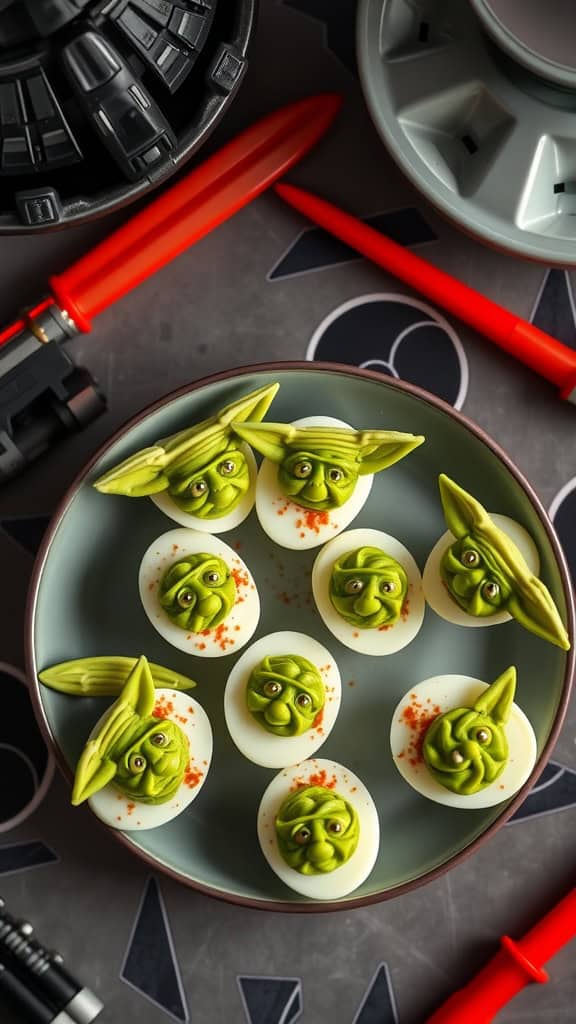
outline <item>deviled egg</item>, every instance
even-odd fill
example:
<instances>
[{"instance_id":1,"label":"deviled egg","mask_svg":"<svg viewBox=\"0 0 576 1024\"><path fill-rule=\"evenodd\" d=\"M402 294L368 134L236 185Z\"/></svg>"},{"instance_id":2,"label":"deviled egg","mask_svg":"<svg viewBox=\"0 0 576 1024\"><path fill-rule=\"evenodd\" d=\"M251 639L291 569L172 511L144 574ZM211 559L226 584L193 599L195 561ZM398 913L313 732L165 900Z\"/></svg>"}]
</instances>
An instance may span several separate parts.
<instances>
[{"instance_id":1,"label":"deviled egg","mask_svg":"<svg viewBox=\"0 0 576 1024\"><path fill-rule=\"evenodd\" d=\"M232 427L236 434L265 456L259 471L256 492L256 511L263 529L274 542L283 547L296 550L317 547L344 530L363 508L371 489L374 475L403 458L424 441L423 437L394 431L374 430L359 431L342 421L328 416L311 416L288 424L236 422Z\"/></svg>"},{"instance_id":2,"label":"deviled egg","mask_svg":"<svg viewBox=\"0 0 576 1024\"><path fill-rule=\"evenodd\" d=\"M141 563L139 577L139 592L146 613L153 626L172 645L190 654L202 657L219 657L235 653L249 641L257 626L260 612L259 596L251 573L239 555L219 537L181 528L162 534L147 549Z\"/></svg>"},{"instance_id":3,"label":"deviled egg","mask_svg":"<svg viewBox=\"0 0 576 1024\"><path fill-rule=\"evenodd\" d=\"M345 896L360 886L371 873L378 854L380 833L378 814L370 793L360 779L345 767L329 760L312 758L300 764L283 769L272 781L264 792L259 809L257 823L258 837L262 851L271 868L285 884L298 893L315 900L335 900Z\"/></svg>"},{"instance_id":4,"label":"deviled egg","mask_svg":"<svg viewBox=\"0 0 576 1024\"><path fill-rule=\"evenodd\" d=\"M210 417L137 452L109 470L94 482L94 488L103 493L137 497L148 496L168 516L182 525L202 532L223 533L235 528L248 516L254 506L257 465L250 447L233 433L231 424L245 420L261 422L280 386L275 383L260 388L234 401Z\"/></svg>"},{"instance_id":5,"label":"deviled egg","mask_svg":"<svg viewBox=\"0 0 576 1024\"><path fill-rule=\"evenodd\" d=\"M353 650L366 655L381 656L396 653L412 641L421 628L425 610L425 602L421 576L414 558L404 545L395 538L379 530L361 528L342 533L324 546L316 558L312 572L312 588L317 609L326 626L341 643Z\"/></svg>"},{"instance_id":6,"label":"deviled egg","mask_svg":"<svg viewBox=\"0 0 576 1024\"><path fill-rule=\"evenodd\" d=\"M341 679L335 660L326 648L314 639L299 632L281 631L261 638L248 648L235 664L228 678L224 696L225 719L232 739L243 755L257 764L273 769L294 764L310 757L324 743L336 720L341 702Z\"/></svg>"},{"instance_id":7,"label":"deviled egg","mask_svg":"<svg viewBox=\"0 0 576 1024\"><path fill-rule=\"evenodd\" d=\"M436 613L454 624L475 627L499 624L514 619L527 630L565 650L570 649L570 640L550 592L537 575L539 571L539 555L533 540L521 525L509 517L487 512L475 498L442 473L439 478L441 502L449 530L439 539L429 556L423 573L423 582L426 599Z\"/></svg>"},{"instance_id":8,"label":"deviled egg","mask_svg":"<svg viewBox=\"0 0 576 1024\"><path fill-rule=\"evenodd\" d=\"M475 809L493 806L509 799L525 784L533 769L537 754L537 742L530 722L519 706L513 702L517 671L511 666L492 685L466 675L443 675L424 680L406 693L393 712L390 739L393 761L404 779L418 792L427 798L450 807Z\"/></svg>"},{"instance_id":9,"label":"deviled egg","mask_svg":"<svg viewBox=\"0 0 576 1024\"><path fill-rule=\"evenodd\" d=\"M132 671L120 695L95 725L77 765L71 803L78 805L87 800L94 814L110 827L127 831L155 828L171 820L187 808L199 793L209 770L212 754L212 733L209 720L201 705L186 693L169 689L155 689L147 659L141 657Z\"/></svg>"}]
</instances>

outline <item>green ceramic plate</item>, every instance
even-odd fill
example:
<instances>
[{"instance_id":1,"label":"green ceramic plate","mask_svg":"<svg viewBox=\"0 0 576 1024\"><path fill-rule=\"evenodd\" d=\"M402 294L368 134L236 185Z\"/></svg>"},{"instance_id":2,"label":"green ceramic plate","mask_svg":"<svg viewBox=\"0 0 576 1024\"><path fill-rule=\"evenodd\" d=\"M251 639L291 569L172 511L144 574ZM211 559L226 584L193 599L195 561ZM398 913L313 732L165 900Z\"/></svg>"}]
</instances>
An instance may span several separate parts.
<instances>
[{"instance_id":1,"label":"green ceramic plate","mask_svg":"<svg viewBox=\"0 0 576 1024\"><path fill-rule=\"evenodd\" d=\"M394 896L445 871L496 830L514 810L544 766L558 732L568 700L573 658L511 623L474 630L450 625L428 609L417 639L398 654L378 659L359 655L339 645L310 606L310 571L317 550L295 553L276 547L263 533L254 514L225 540L241 543L241 553L255 576L262 600L262 616L254 639L281 628L310 632L334 654L343 678L343 703L336 726L318 755L343 763L360 776L375 798L381 821L381 847L375 869L360 889L335 904L309 902L284 887L266 864L256 839L256 816L260 797L275 772L245 761L226 732L222 692L235 656L209 660L194 659L167 644L147 621L138 596L137 577L141 556L154 537L176 526L147 499L132 500L98 494L90 485L97 476L130 453L207 416L249 390L278 379L282 385L273 407L273 419L289 421L315 412L338 417L359 427L385 427L427 435L427 443L395 467L376 476L371 496L353 525L380 528L402 540L423 568L428 552L445 528L438 497L437 476L443 470L479 498L489 508L517 519L532 533L540 552L543 576L573 637L574 616L566 566L549 520L531 489L503 452L461 415L428 394L373 373L339 366L284 363L233 371L194 384L153 406L119 433L76 480L53 519L37 561L30 597L27 632L30 675L64 659L107 654L144 655L198 680L194 695L210 715L215 739L214 760L205 787L186 813L157 830L115 835L154 866L203 891L237 902L281 910L344 909ZM520 672L517 700L534 725L540 756L531 780L513 802L484 811L454 811L424 800L403 781L390 759L388 740L391 714L402 694L418 681L442 673L462 673L492 681L510 663ZM63 696L36 684L33 691L37 714L62 769L69 778L87 734L109 701Z\"/></svg>"}]
</instances>

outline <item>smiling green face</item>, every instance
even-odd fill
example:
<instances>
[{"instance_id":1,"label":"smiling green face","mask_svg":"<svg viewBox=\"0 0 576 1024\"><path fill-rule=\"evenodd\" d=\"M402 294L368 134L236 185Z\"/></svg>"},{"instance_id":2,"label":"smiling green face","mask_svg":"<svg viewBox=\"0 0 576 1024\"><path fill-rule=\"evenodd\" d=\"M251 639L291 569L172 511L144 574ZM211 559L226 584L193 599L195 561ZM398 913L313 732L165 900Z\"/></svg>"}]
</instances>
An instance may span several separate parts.
<instances>
[{"instance_id":1,"label":"smiling green face","mask_svg":"<svg viewBox=\"0 0 576 1024\"><path fill-rule=\"evenodd\" d=\"M159 589L159 602L172 621L182 629L192 633L198 633L215 628L227 618L236 600L236 586L229 568L222 559L207 553L198 553L178 560L170 568L161 581Z\"/></svg>"},{"instance_id":2,"label":"smiling green face","mask_svg":"<svg viewBox=\"0 0 576 1024\"><path fill-rule=\"evenodd\" d=\"M77 764L71 803L77 806L110 784L132 800L148 804L161 804L173 798L182 783L189 761L190 753L188 739L177 724L167 719L157 719L153 714L155 699L154 681L146 658L141 656L135 664L117 700L113 703L95 731L88 740Z\"/></svg>"},{"instance_id":3,"label":"smiling green face","mask_svg":"<svg viewBox=\"0 0 576 1024\"><path fill-rule=\"evenodd\" d=\"M250 488L250 476L245 453L240 449L236 440L232 440L224 451L199 468L194 463L192 468L187 467L185 463L180 465L171 472L168 492L176 504L184 511L204 519L216 519L233 511Z\"/></svg>"},{"instance_id":4,"label":"smiling green face","mask_svg":"<svg viewBox=\"0 0 576 1024\"><path fill-rule=\"evenodd\" d=\"M446 551L441 561L440 572L451 596L468 614L479 617L488 617L506 608L512 592L512 587L488 548L469 534L454 542Z\"/></svg>"},{"instance_id":5,"label":"smiling green face","mask_svg":"<svg viewBox=\"0 0 576 1024\"><path fill-rule=\"evenodd\" d=\"M282 655L265 657L251 674L247 685L246 698L248 709L256 720L268 731L279 736L293 736L300 735L312 727L315 719L324 706L325 698L325 688L318 669L305 658L295 655Z\"/></svg>"},{"instance_id":6,"label":"smiling green face","mask_svg":"<svg viewBox=\"0 0 576 1024\"><path fill-rule=\"evenodd\" d=\"M359 474L359 467L351 461L346 461L328 450L312 453L305 451L290 452L278 468L278 482L283 493L297 503L304 507L320 511L333 509L341 506L350 498L355 488Z\"/></svg>"},{"instance_id":7,"label":"smiling green face","mask_svg":"<svg viewBox=\"0 0 576 1024\"><path fill-rule=\"evenodd\" d=\"M124 794L140 802L156 804L170 800L181 784L189 759L188 741L178 726L172 721L149 718L134 723L111 749L107 756L118 764L114 784Z\"/></svg>"},{"instance_id":8,"label":"smiling green face","mask_svg":"<svg viewBox=\"0 0 576 1024\"><path fill-rule=\"evenodd\" d=\"M510 713L516 686L516 671L512 666L488 688L483 693L473 706L453 709L436 717L426 732L423 745L423 757L433 777L446 789L462 795L471 795L487 787L501 775L508 761L509 752L505 729Z\"/></svg>"},{"instance_id":9,"label":"smiling green face","mask_svg":"<svg viewBox=\"0 0 576 1024\"><path fill-rule=\"evenodd\" d=\"M275 828L280 853L288 865L301 874L312 875L329 873L346 863L356 850L360 835L360 828L358 815L354 807L342 797L330 789L320 786L311 786L297 790L282 803L275 820Z\"/></svg>"},{"instance_id":10,"label":"smiling green face","mask_svg":"<svg viewBox=\"0 0 576 1024\"><path fill-rule=\"evenodd\" d=\"M379 548L365 546L343 555L333 564L329 588L331 603L340 616L348 623L362 629L375 628L385 625L392 625L399 620L408 589L408 579L404 568L394 559Z\"/></svg>"}]
</instances>

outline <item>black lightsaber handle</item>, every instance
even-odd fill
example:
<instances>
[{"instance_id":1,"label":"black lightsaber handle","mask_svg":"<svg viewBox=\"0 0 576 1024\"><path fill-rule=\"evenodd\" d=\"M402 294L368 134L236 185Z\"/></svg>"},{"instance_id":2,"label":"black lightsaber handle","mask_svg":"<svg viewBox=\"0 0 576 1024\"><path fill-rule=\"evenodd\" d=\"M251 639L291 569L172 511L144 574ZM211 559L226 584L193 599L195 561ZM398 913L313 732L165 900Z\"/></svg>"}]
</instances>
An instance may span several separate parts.
<instances>
[{"instance_id":1,"label":"black lightsaber handle","mask_svg":"<svg viewBox=\"0 0 576 1024\"><path fill-rule=\"evenodd\" d=\"M91 1024L103 1008L103 1004L90 990L86 988L65 969L60 956L49 952L32 936L33 928L26 922L17 921L2 909L4 903L0 898L0 957L10 963L21 974L30 979L30 983L57 1012L65 1012L70 1020L76 1024Z\"/></svg>"},{"instance_id":2,"label":"black lightsaber handle","mask_svg":"<svg viewBox=\"0 0 576 1024\"><path fill-rule=\"evenodd\" d=\"M40 1000L36 994L27 987L23 981L0 961L0 993L5 997L7 1002L23 1019L31 1024L69 1024L73 1024L72 1019L66 1014L55 1010Z\"/></svg>"}]
</instances>

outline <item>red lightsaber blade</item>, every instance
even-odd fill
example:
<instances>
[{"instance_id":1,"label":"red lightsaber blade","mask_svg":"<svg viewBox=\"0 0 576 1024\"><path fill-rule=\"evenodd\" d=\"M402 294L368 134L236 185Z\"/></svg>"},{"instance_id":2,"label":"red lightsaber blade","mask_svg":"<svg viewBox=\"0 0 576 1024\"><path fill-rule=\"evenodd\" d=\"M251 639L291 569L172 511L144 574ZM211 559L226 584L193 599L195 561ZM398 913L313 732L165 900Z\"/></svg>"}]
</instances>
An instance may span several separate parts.
<instances>
[{"instance_id":1,"label":"red lightsaber blade","mask_svg":"<svg viewBox=\"0 0 576 1024\"><path fill-rule=\"evenodd\" d=\"M340 98L332 94L322 94L293 103L265 117L239 135L161 195L62 274L50 278L51 295L35 306L24 319L18 320L0 333L0 346L11 341L28 328L39 342L50 341L53 326L46 312L56 305L60 330L70 335L91 330L91 319L230 217L262 192L296 163L327 131L341 104Z\"/></svg>"},{"instance_id":2,"label":"red lightsaber blade","mask_svg":"<svg viewBox=\"0 0 576 1024\"><path fill-rule=\"evenodd\" d=\"M426 1024L490 1024L496 1014L519 992L530 982L547 982L549 978L542 965L550 959L567 943L576 936L576 889L573 889L519 940L515 941L505 935L501 940L501 948L496 954L465 987L455 993L427 1020Z\"/></svg>"},{"instance_id":3,"label":"red lightsaber blade","mask_svg":"<svg viewBox=\"0 0 576 1024\"><path fill-rule=\"evenodd\" d=\"M293 186L282 183L274 187L275 191L284 201L351 247L472 327L529 367L558 386L562 397L576 403L576 351L566 346L550 335L504 308L472 288L413 253L364 223L317 196Z\"/></svg>"}]
</instances>

